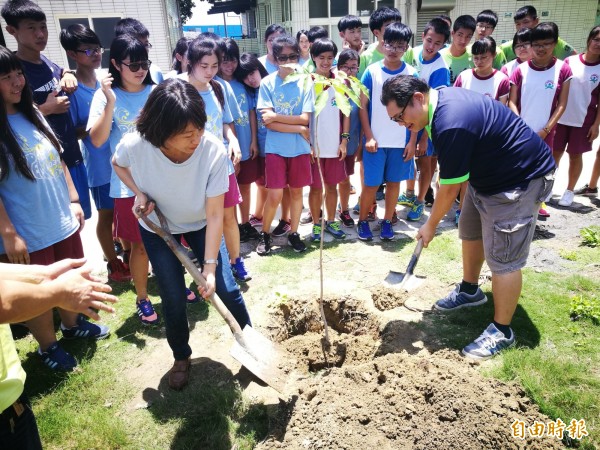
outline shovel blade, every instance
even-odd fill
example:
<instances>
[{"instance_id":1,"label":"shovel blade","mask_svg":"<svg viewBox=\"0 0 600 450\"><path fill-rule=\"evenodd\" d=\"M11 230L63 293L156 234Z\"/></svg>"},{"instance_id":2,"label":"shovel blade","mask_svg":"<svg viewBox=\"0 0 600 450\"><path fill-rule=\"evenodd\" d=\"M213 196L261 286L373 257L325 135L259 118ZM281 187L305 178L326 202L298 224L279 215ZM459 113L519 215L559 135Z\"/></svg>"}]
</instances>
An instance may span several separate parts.
<instances>
[{"instance_id":1,"label":"shovel blade","mask_svg":"<svg viewBox=\"0 0 600 450\"><path fill-rule=\"evenodd\" d=\"M285 351L283 350L256 330L249 326L245 326L243 330L243 339L241 343L236 339L230 351L231 356L257 377L280 393L285 395L285 387L287 383L287 377L284 372L280 369L282 363L288 360Z\"/></svg>"},{"instance_id":2,"label":"shovel blade","mask_svg":"<svg viewBox=\"0 0 600 450\"><path fill-rule=\"evenodd\" d=\"M400 272L390 271L384 280L384 284L388 287L399 290L403 290L407 292L415 289L421 285L423 280L422 279L411 274L405 274Z\"/></svg>"}]
</instances>

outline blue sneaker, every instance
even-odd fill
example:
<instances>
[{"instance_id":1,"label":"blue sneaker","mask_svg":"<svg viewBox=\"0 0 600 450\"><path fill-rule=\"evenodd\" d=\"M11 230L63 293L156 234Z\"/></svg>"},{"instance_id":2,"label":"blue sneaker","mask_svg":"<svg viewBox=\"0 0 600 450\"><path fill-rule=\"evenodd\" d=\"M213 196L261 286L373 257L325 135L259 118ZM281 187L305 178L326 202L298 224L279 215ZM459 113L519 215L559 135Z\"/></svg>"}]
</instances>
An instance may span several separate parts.
<instances>
[{"instance_id":1,"label":"blue sneaker","mask_svg":"<svg viewBox=\"0 0 600 450\"><path fill-rule=\"evenodd\" d=\"M369 225L368 221L364 220L358 222L357 229L358 236L360 240L366 241L370 241L373 239L373 235L369 226Z\"/></svg>"},{"instance_id":2,"label":"blue sneaker","mask_svg":"<svg viewBox=\"0 0 600 450\"><path fill-rule=\"evenodd\" d=\"M109 328L105 325L101 325L89 322L82 317L78 318L78 325L70 328L67 328L61 323L60 327L62 332L63 338L67 339L84 338L92 338L98 340L103 339L109 336L110 332Z\"/></svg>"},{"instance_id":3,"label":"blue sneaker","mask_svg":"<svg viewBox=\"0 0 600 450\"><path fill-rule=\"evenodd\" d=\"M425 205L424 203L417 203L415 202L412 207L412 208L407 214L407 220L412 221L419 221L421 218L423 214Z\"/></svg>"},{"instance_id":4,"label":"blue sneaker","mask_svg":"<svg viewBox=\"0 0 600 450\"><path fill-rule=\"evenodd\" d=\"M193 291L188 288L186 288L186 299L188 304L194 304L199 302L199 298Z\"/></svg>"},{"instance_id":5,"label":"blue sneaker","mask_svg":"<svg viewBox=\"0 0 600 450\"><path fill-rule=\"evenodd\" d=\"M243 258L238 257L232 265L231 263L231 269L235 278L239 281L245 282L253 279L246 269Z\"/></svg>"},{"instance_id":6,"label":"blue sneaker","mask_svg":"<svg viewBox=\"0 0 600 450\"><path fill-rule=\"evenodd\" d=\"M358 215L360 211L360 196L359 199L357 203L352 209L354 214Z\"/></svg>"},{"instance_id":7,"label":"blue sneaker","mask_svg":"<svg viewBox=\"0 0 600 450\"><path fill-rule=\"evenodd\" d=\"M450 311L468 307L478 306L487 302L487 297L479 287L475 294L471 295L464 292L459 292L460 288L460 284L457 284L454 290L444 298L439 300L434 304L434 308L440 311Z\"/></svg>"},{"instance_id":8,"label":"blue sneaker","mask_svg":"<svg viewBox=\"0 0 600 450\"><path fill-rule=\"evenodd\" d=\"M334 238L339 239L343 239L347 236L346 235L341 229L340 225L337 221L333 221L331 222L327 222L325 227L325 231L332 235Z\"/></svg>"},{"instance_id":9,"label":"blue sneaker","mask_svg":"<svg viewBox=\"0 0 600 450\"><path fill-rule=\"evenodd\" d=\"M312 230L312 232L310 236L310 240L314 242L320 242L321 238L321 234L322 230L320 225L313 225Z\"/></svg>"},{"instance_id":10,"label":"blue sneaker","mask_svg":"<svg viewBox=\"0 0 600 450\"><path fill-rule=\"evenodd\" d=\"M381 240L389 241L393 240L395 236L394 233L392 222L389 220L383 220L379 222L381 226L380 237Z\"/></svg>"},{"instance_id":11,"label":"blue sneaker","mask_svg":"<svg viewBox=\"0 0 600 450\"><path fill-rule=\"evenodd\" d=\"M65 372L72 371L78 364L76 359L59 346L58 342L54 342L45 352L41 352L41 348L38 348L38 354L42 360L42 362L53 370Z\"/></svg>"},{"instance_id":12,"label":"blue sneaker","mask_svg":"<svg viewBox=\"0 0 600 450\"><path fill-rule=\"evenodd\" d=\"M515 335L511 328L511 338L509 339L491 323L475 341L463 348L462 353L463 355L476 360L485 360L491 358L504 349L512 347L515 343Z\"/></svg>"},{"instance_id":13,"label":"blue sneaker","mask_svg":"<svg viewBox=\"0 0 600 450\"><path fill-rule=\"evenodd\" d=\"M398 198L397 203L398 205L407 206L412 208L412 207L417 199L416 194L411 197L407 196L407 192L401 194Z\"/></svg>"},{"instance_id":14,"label":"blue sneaker","mask_svg":"<svg viewBox=\"0 0 600 450\"><path fill-rule=\"evenodd\" d=\"M150 300L148 299L143 299L136 301L136 305L137 313L143 325L153 325L158 323L159 319L157 313L156 313Z\"/></svg>"},{"instance_id":15,"label":"blue sneaker","mask_svg":"<svg viewBox=\"0 0 600 450\"><path fill-rule=\"evenodd\" d=\"M457 227L459 226L459 222L461 211L462 210L456 210L455 217L455 226Z\"/></svg>"}]
</instances>

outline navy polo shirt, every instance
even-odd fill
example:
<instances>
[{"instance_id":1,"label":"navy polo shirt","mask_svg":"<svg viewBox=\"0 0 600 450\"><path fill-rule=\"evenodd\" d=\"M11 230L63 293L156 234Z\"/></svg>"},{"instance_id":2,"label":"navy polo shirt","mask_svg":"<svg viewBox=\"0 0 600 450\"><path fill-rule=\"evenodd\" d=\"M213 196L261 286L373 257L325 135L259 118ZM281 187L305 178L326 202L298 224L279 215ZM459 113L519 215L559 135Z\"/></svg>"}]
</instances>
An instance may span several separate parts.
<instances>
[{"instance_id":1,"label":"navy polo shirt","mask_svg":"<svg viewBox=\"0 0 600 450\"><path fill-rule=\"evenodd\" d=\"M438 154L441 184L456 184L467 180L479 192L490 195L518 188L526 188L531 180L541 177L555 168L555 163L550 148L522 119L501 103L486 96L466 89L450 87L435 92L430 90L430 122L427 128L434 146Z\"/></svg>"},{"instance_id":2,"label":"navy polo shirt","mask_svg":"<svg viewBox=\"0 0 600 450\"><path fill-rule=\"evenodd\" d=\"M59 85L62 73L61 68L41 54L42 64L37 64L21 60L27 80L32 91L34 102L39 105L45 103L47 98L50 93L56 90ZM45 118L63 147L63 151L61 156L67 166L72 167L78 163L83 162L83 157L80 149L72 119L68 112L60 114L52 114L45 117Z\"/></svg>"}]
</instances>

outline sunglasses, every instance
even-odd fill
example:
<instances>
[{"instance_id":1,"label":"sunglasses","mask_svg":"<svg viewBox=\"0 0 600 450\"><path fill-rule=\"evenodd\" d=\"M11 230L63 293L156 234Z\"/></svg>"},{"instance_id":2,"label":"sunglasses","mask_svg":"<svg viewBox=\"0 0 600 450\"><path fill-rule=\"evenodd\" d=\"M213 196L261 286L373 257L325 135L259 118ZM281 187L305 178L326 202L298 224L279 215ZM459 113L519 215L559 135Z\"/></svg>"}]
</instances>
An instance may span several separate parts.
<instances>
[{"instance_id":1,"label":"sunglasses","mask_svg":"<svg viewBox=\"0 0 600 450\"><path fill-rule=\"evenodd\" d=\"M287 55L280 55L276 58L278 62L284 63L288 61L297 61L299 57L299 55L297 54L291 54Z\"/></svg>"},{"instance_id":2,"label":"sunglasses","mask_svg":"<svg viewBox=\"0 0 600 450\"><path fill-rule=\"evenodd\" d=\"M139 71L141 69L140 68L145 71L149 70L149 68L152 62L149 60L141 62L129 63L121 62L121 64L126 66L128 67L130 71L134 73Z\"/></svg>"},{"instance_id":3,"label":"sunglasses","mask_svg":"<svg viewBox=\"0 0 600 450\"><path fill-rule=\"evenodd\" d=\"M87 56L90 57L96 55L100 55L104 53L105 49L100 47L98 47L91 49L79 50L75 50L76 52L83 53Z\"/></svg>"}]
</instances>

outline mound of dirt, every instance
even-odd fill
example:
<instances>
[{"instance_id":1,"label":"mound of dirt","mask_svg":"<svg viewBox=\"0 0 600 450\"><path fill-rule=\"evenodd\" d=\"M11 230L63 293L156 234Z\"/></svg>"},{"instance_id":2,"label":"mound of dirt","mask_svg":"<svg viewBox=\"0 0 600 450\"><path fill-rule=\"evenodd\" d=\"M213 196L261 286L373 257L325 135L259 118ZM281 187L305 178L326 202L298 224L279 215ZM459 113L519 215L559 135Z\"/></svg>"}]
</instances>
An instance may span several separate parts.
<instances>
[{"instance_id":1,"label":"mound of dirt","mask_svg":"<svg viewBox=\"0 0 600 450\"><path fill-rule=\"evenodd\" d=\"M407 298L407 292L381 286L376 288L372 292L372 299L374 304L376 308L382 311L390 310L403 305Z\"/></svg>"},{"instance_id":2,"label":"mound of dirt","mask_svg":"<svg viewBox=\"0 0 600 450\"><path fill-rule=\"evenodd\" d=\"M299 387L298 394L289 404L287 425L256 448L263 449L398 449L459 449L463 450L500 449L544 449L563 448L559 440L548 438L520 440L512 436L511 424L517 419L531 425L534 421L548 421L518 386L484 378L466 361L455 352L443 350L430 355L389 354L364 363L324 371L316 377L303 380Z\"/></svg>"}]
</instances>

